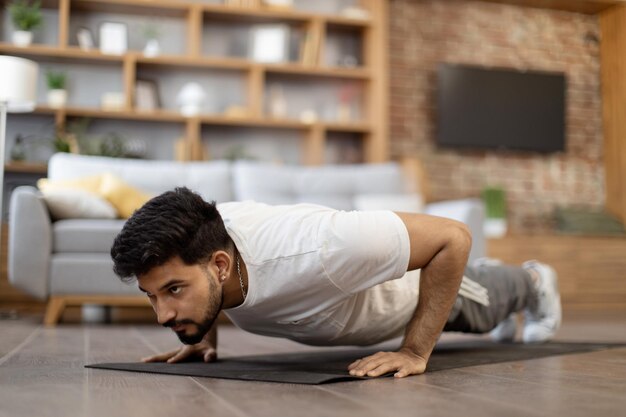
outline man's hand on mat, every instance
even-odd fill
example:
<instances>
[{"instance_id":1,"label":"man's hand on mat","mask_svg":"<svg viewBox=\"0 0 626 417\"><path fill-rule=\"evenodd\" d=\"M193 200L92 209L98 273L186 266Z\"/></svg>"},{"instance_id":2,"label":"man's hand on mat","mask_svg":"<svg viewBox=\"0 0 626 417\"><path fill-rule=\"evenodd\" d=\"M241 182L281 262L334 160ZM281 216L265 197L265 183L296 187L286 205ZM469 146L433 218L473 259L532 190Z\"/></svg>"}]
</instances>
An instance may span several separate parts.
<instances>
[{"instance_id":1,"label":"man's hand on mat","mask_svg":"<svg viewBox=\"0 0 626 417\"><path fill-rule=\"evenodd\" d=\"M350 375L357 376L362 376L377 377L390 372L395 372L394 377L405 377L410 375L423 374L426 368L427 361L407 348L403 348L396 352L379 352L375 354L355 361L348 368Z\"/></svg>"},{"instance_id":2,"label":"man's hand on mat","mask_svg":"<svg viewBox=\"0 0 626 417\"><path fill-rule=\"evenodd\" d=\"M217 358L217 352L214 346L206 341L203 341L194 345L184 345L174 350L168 352L140 359L143 362L163 362L172 363L201 358L205 362L214 362Z\"/></svg>"}]
</instances>

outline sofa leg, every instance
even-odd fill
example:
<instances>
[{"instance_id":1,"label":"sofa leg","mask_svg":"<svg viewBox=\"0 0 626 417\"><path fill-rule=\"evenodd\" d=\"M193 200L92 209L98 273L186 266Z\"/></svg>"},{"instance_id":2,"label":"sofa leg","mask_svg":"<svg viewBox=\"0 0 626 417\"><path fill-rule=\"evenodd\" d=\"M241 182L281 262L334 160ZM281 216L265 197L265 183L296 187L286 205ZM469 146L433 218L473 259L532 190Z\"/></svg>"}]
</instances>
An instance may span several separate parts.
<instances>
[{"instance_id":1,"label":"sofa leg","mask_svg":"<svg viewBox=\"0 0 626 417\"><path fill-rule=\"evenodd\" d=\"M50 296L47 306L47 310L44 319L45 326L54 326L58 323L65 308L69 306L82 306L91 304L94 305L102 306L108 309L114 306L139 307L151 307L150 301L145 296L133 295L124 296L120 295L74 295L68 294L64 295Z\"/></svg>"},{"instance_id":2,"label":"sofa leg","mask_svg":"<svg viewBox=\"0 0 626 417\"><path fill-rule=\"evenodd\" d=\"M46 313L44 319L44 325L49 326L55 326L59 321L64 310L66 306L65 299L62 297L51 296L48 302Z\"/></svg>"}]
</instances>

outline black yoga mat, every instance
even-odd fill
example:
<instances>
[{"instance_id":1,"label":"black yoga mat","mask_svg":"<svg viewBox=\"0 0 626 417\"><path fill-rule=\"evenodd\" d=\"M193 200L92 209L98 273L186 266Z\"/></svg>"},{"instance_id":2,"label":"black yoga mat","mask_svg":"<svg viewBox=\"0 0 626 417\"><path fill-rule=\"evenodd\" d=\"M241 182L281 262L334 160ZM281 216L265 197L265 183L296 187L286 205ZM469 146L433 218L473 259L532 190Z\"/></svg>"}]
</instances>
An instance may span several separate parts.
<instances>
[{"instance_id":1,"label":"black yoga mat","mask_svg":"<svg viewBox=\"0 0 626 417\"><path fill-rule=\"evenodd\" d=\"M214 363L188 362L171 364L163 363L105 363L86 365L87 368L91 368L217 378L303 384L319 384L362 379L367 379L350 376L347 371L347 367L352 361L377 351L370 349L345 349L347 350L320 351L236 357L222 359ZM520 343L508 344L498 344L487 341L443 342L436 347L427 367L428 372L479 365L532 359L550 356L594 351L626 346L626 344L608 343L551 343L535 345L525 345Z\"/></svg>"}]
</instances>

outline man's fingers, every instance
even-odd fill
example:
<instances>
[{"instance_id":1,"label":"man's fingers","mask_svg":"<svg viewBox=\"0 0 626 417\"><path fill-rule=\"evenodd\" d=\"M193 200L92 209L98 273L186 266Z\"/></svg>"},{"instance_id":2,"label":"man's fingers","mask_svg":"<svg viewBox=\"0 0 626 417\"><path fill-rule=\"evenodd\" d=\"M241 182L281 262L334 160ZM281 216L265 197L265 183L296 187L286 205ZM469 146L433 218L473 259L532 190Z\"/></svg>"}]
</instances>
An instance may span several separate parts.
<instances>
[{"instance_id":1,"label":"man's fingers","mask_svg":"<svg viewBox=\"0 0 626 417\"><path fill-rule=\"evenodd\" d=\"M365 370L365 369L369 370L375 367L369 366L373 363L377 363L377 367L380 362L385 357L388 352L379 352L375 354L365 357L354 362L348 367L348 370L356 369L357 370Z\"/></svg>"},{"instance_id":2,"label":"man's fingers","mask_svg":"<svg viewBox=\"0 0 626 417\"><path fill-rule=\"evenodd\" d=\"M348 370L351 370L357 366L358 366L358 365L361 361L361 359L359 359L355 361L348 366Z\"/></svg>"},{"instance_id":3,"label":"man's fingers","mask_svg":"<svg viewBox=\"0 0 626 417\"><path fill-rule=\"evenodd\" d=\"M142 358L141 359L142 362L163 362L167 360L178 353L180 349L176 349L168 352L151 356Z\"/></svg>"},{"instance_id":4,"label":"man's fingers","mask_svg":"<svg viewBox=\"0 0 626 417\"><path fill-rule=\"evenodd\" d=\"M204 355L203 360L204 358L204 362L212 362L216 360L217 358L217 353L215 349L209 349Z\"/></svg>"},{"instance_id":5,"label":"man's fingers","mask_svg":"<svg viewBox=\"0 0 626 417\"><path fill-rule=\"evenodd\" d=\"M370 357L371 359L363 358L362 362L349 371L351 375L364 376L364 375L380 366L382 364L391 360L390 358L385 358L384 356L380 356L375 358Z\"/></svg>"},{"instance_id":6,"label":"man's fingers","mask_svg":"<svg viewBox=\"0 0 626 417\"><path fill-rule=\"evenodd\" d=\"M181 361L189 356L191 351L189 349L185 348L181 348L176 355L167 360L167 363L173 363Z\"/></svg>"},{"instance_id":7,"label":"man's fingers","mask_svg":"<svg viewBox=\"0 0 626 417\"><path fill-rule=\"evenodd\" d=\"M361 359L352 363L349 367L349 374L355 376L364 376L377 377L387 373L396 371L394 376L399 378L423 373L426 367L426 361L418 357L402 352L380 352L378 353Z\"/></svg>"},{"instance_id":8,"label":"man's fingers","mask_svg":"<svg viewBox=\"0 0 626 417\"><path fill-rule=\"evenodd\" d=\"M371 370L367 372L367 376L376 377L385 374L389 372L398 370L399 368L398 363L394 361L390 362L387 362L383 363L374 369Z\"/></svg>"},{"instance_id":9,"label":"man's fingers","mask_svg":"<svg viewBox=\"0 0 626 417\"><path fill-rule=\"evenodd\" d=\"M421 374L425 372L425 368L414 367L406 365L402 367L394 374L394 377L399 378L407 377L408 376L413 375L417 375Z\"/></svg>"}]
</instances>

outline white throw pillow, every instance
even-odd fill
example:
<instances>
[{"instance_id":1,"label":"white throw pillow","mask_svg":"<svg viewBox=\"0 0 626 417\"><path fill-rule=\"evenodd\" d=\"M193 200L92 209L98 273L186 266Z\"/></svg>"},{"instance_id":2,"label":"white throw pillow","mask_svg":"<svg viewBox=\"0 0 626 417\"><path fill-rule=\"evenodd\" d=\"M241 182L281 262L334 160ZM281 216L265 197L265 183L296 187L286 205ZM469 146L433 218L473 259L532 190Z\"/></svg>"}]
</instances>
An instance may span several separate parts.
<instances>
[{"instance_id":1,"label":"white throw pillow","mask_svg":"<svg viewBox=\"0 0 626 417\"><path fill-rule=\"evenodd\" d=\"M424 204L421 195L417 194L386 194L373 193L369 194L359 194L353 197L353 205L356 210L390 210L400 212L422 213Z\"/></svg>"},{"instance_id":2,"label":"white throw pillow","mask_svg":"<svg viewBox=\"0 0 626 417\"><path fill-rule=\"evenodd\" d=\"M76 190L69 189L61 190L49 191L43 194L43 198L51 214L52 218L56 220L77 218L98 219L114 219L118 217L117 209L106 200L92 193L82 190Z\"/></svg>"}]
</instances>

